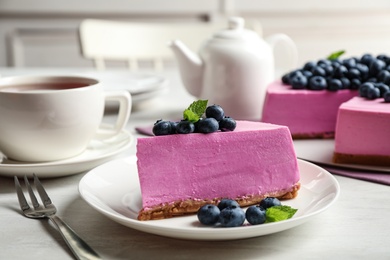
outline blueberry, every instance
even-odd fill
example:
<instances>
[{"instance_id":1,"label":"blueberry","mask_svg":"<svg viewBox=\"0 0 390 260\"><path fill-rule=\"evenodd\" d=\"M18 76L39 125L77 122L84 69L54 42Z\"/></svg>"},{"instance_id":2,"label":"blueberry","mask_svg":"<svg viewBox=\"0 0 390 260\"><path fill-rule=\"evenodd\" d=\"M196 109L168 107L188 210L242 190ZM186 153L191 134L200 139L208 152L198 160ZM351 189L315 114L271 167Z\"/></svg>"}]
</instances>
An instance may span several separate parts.
<instances>
[{"instance_id":1,"label":"blueberry","mask_svg":"<svg viewBox=\"0 0 390 260\"><path fill-rule=\"evenodd\" d=\"M268 197L266 198L265 198L260 202L260 206L264 208L265 209L275 206L280 206L281 204L281 203L278 198L272 197Z\"/></svg>"},{"instance_id":2,"label":"blueberry","mask_svg":"<svg viewBox=\"0 0 390 260\"><path fill-rule=\"evenodd\" d=\"M390 75L387 76L387 74L384 78L384 80L382 82L387 85L390 86Z\"/></svg>"},{"instance_id":3,"label":"blueberry","mask_svg":"<svg viewBox=\"0 0 390 260\"><path fill-rule=\"evenodd\" d=\"M206 225L213 225L217 223L219 219L220 211L218 207L214 205L210 204L206 204L199 209L197 213L198 220L203 224Z\"/></svg>"},{"instance_id":4,"label":"blueberry","mask_svg":"<svg viewBox=\"0 0 390 260\"><path fill-rule=\"evenodd\" d=\"M196 128L197 132L202 133L211 133L216 132L219 128L219 124L217 120L213 118L204 118L206 119L199 120L196 125Z\"/></svg>"},{"instance_id":5,"label":"blueberry","mask_svg":"<svg viewBox=\"0 0 390 260\"><path fill-rule=\"evenodd\" d=\"M345 77L344 77L340 78L340 79L342 83L342 89L350 89L351 87L351 80ZM358 81L360 82L359 79Z\"/></svg>"},{"instance_id":6,"label":"blueberry","mask_svg":"<svg viewBox=\"0 0 390 260\"><path fill-rule=\"evenodd\" d=\"M367 97L368 90L374 88L375 88L374 83L370 82L366 82L361 85L360 84L359 91L359 96L362 97Z\"/></svg>"},{"instance_id":7,"label":"blueberry","mask_svg":"<svg viewBox=\"0 0 390 260\"><path fill-rule=\"evenodd\" d=\"M291 78L290 83L293 89L305 89L308 83L308 81L306 77L302 74L300 74Z\"/></svg>"},{"instance_id":8,"label":"blueberry","mask_svg":"<svg viewBox=\"0 0 390 260\"><path fill-rule=\"evenodd\" d=\"M378 88L374 87L375 88L370 88L367 90L367 94L366 98L372 100L380 97L380 90Z\"/></svg>"},{"instance_id":9,"label":"blueberry","mask_svg":"<svg viewBox=\"0 0 390 260\"><path fill-rule=\"evenodd\" d=\"M317 65L322 66L326 66L331 65L331 61L327 59L321 59L317 61Z\"/></svg>"},{"instance_id":10,"label":"blueberry","mask_svg":"<svg viewBox=\"0 0 390 260\"><path fill-rule=\"evenodd\" d=\"M233 131L236 127L236 122L233 118L229 117L224 117L219 123L219 128L220 130L225 132L226 131Z\"/></svg>"},{"instance_id":11,"label":"blueberry","mask_svg":"<svg viewBox=\"0 0 390 260\"><path fill-rule=\"evenodd\" d=\"M384 92L383 98L384 96L384 102L389 103L390 103L390 91L389 91L385 93Z\"/></svg>"},{"instance_id":12,"label":"blueberry","mask_svg":"<svg viewBox=\"0 0 390 260\"><path fill-rule=\"evenodd\" d=\"M367 78L369 74L369 67L366 65L362 63L358 63L355 68L359 70L361 79L363 79L363 80L367 79Z\"/></svg>"},{"instance_id":13,"label":"blueberry","mask_svg":"<svg viewBox=\"0 0 390 260\"><path fill-rule=\"evenodd\" d=\"M356 64L356 60L353 58L348 58L350 59L346 59L342 61L342 64L348 69L355 68L357 63Z\"/></svg>"},{"instance_id":14,"label":"blueberry","mask_svg":"<svg viewBox=\"0 0 390 260\"><path fill-rule=\"evenodd\" d=\"M383 96L386 92L390 91L390 87L387 85L383 83L374 83L374 86L379 89L380 93L380 97L384 97Z\"/></svg>"},{"instance_id":15,"label":"blueberry","mask_svg":"<svg viewBox=\"0 0 390 260\"><path fill-rule=\"evenodd\" d=\"M309 85L309 89L314 90L322 90L327 88L327 82L325 78L321 76L313 76L310 80Z\"/></svg>"},{"instance_id":16,"label":"blueberry","mask_svg":"<svg viewBox=\"0 0 390 260\"><path fill-rule=\"evenodd\" d=\"M312 61L308 61L310 62L306 62L303 67L303 70L308 71L312 70L314 66L315 68L316 64L316 63Z\"/></svg>"},{"instance_id":17,"label":"blueberry","mask_svg":"<svg viewBox=\"0 0 390 260\"><path fill-rule=\"evenodd\" d=\"M171 134L175 134L176 133L176 129L178 124L178 122L172 121L169 122L171 126Z\"/></svg>"},{"instance_id":18,"label":"blueberry","mask_svg":"<svg viewBox=\"0 0 390 260\"><path fill-rule=\"evenodd\" d=\"M201 118L196 122L194 123L195 129L195 133L199 133L200 131L199 130L199 126L200 122L204 119L202 118Z\"/></svg>"},{"instance_id":19,"label":"blueberry","mask_svg":"<svg viewBox=\"0 0 390 260\"><path fill-rule=\"evenodd\" d=\"M240 226L244 223L245 219L245 213L243 209L239 207L231 206L233 207L228 207L223 209L220 213L219 217L219 221L222 227L235 227Z\"/></svg>"},{"instance_id":20,"label":"blueberry","mask_svg":"<svg viewBox=\"0 0 390 260\"><path fill-rule=\"evenodd\" d=\"M218 207L221 211L225 208L230 207L240 207L238 203L237 202L237 201L230 199L223 199L218 203Z\"/></svg>"},{"instance_id":21,"label":"blueberry","mask_svg":"<svg viewBox=\"0 0 390 260\"><path fill-rule=\"evenodd\" d=\"M307 70L303 70L302 73L302 75L309 79L310 78L314 75L313 74L312 72Z\"/></svg>"},{"instance_id":22,"label":"blueberry","mask_svg":"<svg viewBox=\"0 0 390 260\"><path fill-rule=\"evenodd\" d=\"M318 65L314 67L311 71L313 74L313 76L321 76L325 77L326 76L326 72L325 69L320 66L319 67Z\"/></svg>"},{"instance_id":23,"label":"blueberry","mask_svg":"<svg viewBox=\"0 0 390 260\"><path fill-rule=\"evenodd\" d=\"M376 59L370 54L365 54L361 57L360 62L368 66Z\"/></svg>"},{"instance_id":24,"label":"blueberry","mask_svg":"<svg viewBox=\"0 0 390 260\"><path fill-rule=\"evenodd\" d=\"M383 54L379 54L376 58L379 60L381 60L385 62L385 63L389 63L389 57L387 55Z\"/></svg>"},{"instance_id":25,"label":"blueberry","mask_svg":"<svg viewBox=\"0 0 390 260\"><path fill-rule=\"evenodd\" d=\"M285 74L284 74L281 79L283 84L290 85L289 74L289 73Z\"/></svg>"},{"instance_id":26,"label":"blueberry","mask_svg":"<svg viewBox=\"0 0 390 260\"><path fill-rule=\"evenodd\" d=\"M370 64L369 69L369 75L374 77L378 75L378 73L386 67L386 63L381 60L376 59Z\"/></svg>"},{"instance_id":27,"label":"blueberry","mask_svg":"<svg viewBox=\"0 0 390 260\"><path fill-rule=\"evenodd\" d=\"M186 120L183 120L178 123L177 124L176 129L176 133L181 134L186 134L193 133L195 131L195 127L194 123L191 122Z\"/></svg>"},{"instance_id":28,"label":"blueberry","mask_svg":"<svg viewBox=\"0 0 390 260\"><path fill-rule=\"evenodd\" d=\"M266 210L260 206L250 206L246 211L245 215L248 222L253 225L263 224L265 222L266 218Z\"/></svg>"},{"instance_id":29,"label":"blueberry","mask_svg":"<svg viewBox=\"0 0 390 260\"><path fill-rule=\"evenodd\" d=\"M329 80L327 89L330 91L335 91L339 90L343 88L343 84L341 80L339 79L334 78Z\"/></svg>"},{"instance_id":30,"label":"blueberry","mask_svg":"<svg viewBox=\"0 0 390 260\"><path fill-rule=\"evenodd\" d=\"M297 70L295 70L289 73L289 81L291 85L292 78L298 75L303 75L302 71L299 69Z\"/></svg>"},{"instance_id":31,"label":"blueberry","mask_svg":"<svg viewBox=\"0 0 390 260\"><path fill-rule=\"evenodd\" d=\"M371 82L373 83L377 82L377 78L375 77L371 77L367 79L366 78L366 82Z\"/></svg>"},{"instance_id":32,"label":"blueberry","mask_svg":"<svg viewBox=\"0 0 390 260\"><path fill-rule=\"evenodd\" d=\"M324 66L325 73L326 71L326 76L331 76L333 74L334 68L330 65L325 67Z\"/></svg>"},{"instance_id":33,"label":"blueberry","mask_svg":"<svg viewBox=\"0 0 390 260\"><path fill-rule=\"evenodd\" d=\"M338 78L346 77L348 73L348 69L343 65L340 66L334 69L333 76L333 77Z\"/></svg>"},{"instance_id":34,"label":"blueberry","mask_svg":"<svg viewBox=\"0 0 390 260\"><path fill-rule=\"evenodd\" d=\"M335 59L331 61L331 65L332 65L334 69L342 65L341 61L337 59Z\"/></svg>"},{"instance_id":35,"label":"blueberry","mask_svg":"<svg viewBox=\"0 0 390 260\"><path fill-rule=\"evenodd\" d=\"M325 74L328 76L332 74L334 69L333 68L331 61L327 60L319 60L317 63L317 65L325 70Z\"/></svg>"},{"instance_id":36,"label":"blueberry","mask_svg":"<svg viewBox=\"0 0 390 260\"><path fill-rule=\"evenodd\" d=\"M167 135L172 134L172 126L170 121L158 120L154 125L152 131L154 135L158 136L163 135Z\"/></svg>"},{"instance_id":37,"label":"blueberry","mask_svg":"<svg viewBox=\"0 0 390 260\"><path fill-rule=\"evenodd\" d=\"M390 72L386 70L383 70L379 72L377 76L378 83L379 82L385 83L386 79L387 81L389 76L390 78Z\"/></svg>"},{"instance_id":38,"label":"blueberry","mask_svg":"<svg viewBox=\"0 0 390 260\"><path fill-rule=\"evenodd\" d=\"M219 121L223 119L225 115L224 116L224 111L221 106L217 105L207 106L205 113L207 118L213 118Z\"/></svg>"},{"instance_id":39,"label":"blueberry","mask_svg":"<svg viewBox=\"0 0 390 260\"><path fill-rule=\"evenodd\" d=\"M362 84L360 80L358 79L352 79L350 83L351 83L349 87L349 89L351 89L356 90L360 88L358 87Z\"/></svg>"},{"instance_id":40,"label":"blueberry","mask_svg":"<svg viewBox=\"0 0 390 260\"><path fill-rule=\"evenodd\" d=\"M356 68L351 68L348 70L347 77L347 78L352 79L356 78L359 79L361 78L360 71Z\"/></svg>"}]
</instances>

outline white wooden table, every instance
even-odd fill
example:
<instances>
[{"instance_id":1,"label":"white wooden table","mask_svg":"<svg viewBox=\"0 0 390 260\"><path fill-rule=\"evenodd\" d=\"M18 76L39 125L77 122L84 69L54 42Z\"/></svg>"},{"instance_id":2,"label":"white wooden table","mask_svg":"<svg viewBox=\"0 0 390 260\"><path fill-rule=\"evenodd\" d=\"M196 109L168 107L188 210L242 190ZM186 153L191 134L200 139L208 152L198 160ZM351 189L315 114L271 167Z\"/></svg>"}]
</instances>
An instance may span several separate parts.
<instances>
[{"instance_id":1,"label":"white wooden table","mask_svg":"<svg viewBox=\"0 0 390 260\"><path fill-rule=\"evenodd\" d=\"M41 180L58 209L58 214L74 229L97 251L106 259L254 259L390 259L390 190L389 186L336 176L341 188L341 193L337 202L329 209L302 225L286 231L266 236L241 240L213 242L180 240L153 235L125 227L109 219L96 211L81 198L78 191L78 183L85 173L70 176ZM14 188L14 179L0 176L0 259L72 259L73 256L54 227L46 220L34 220L26 218L21 215ZM127 128L135 137L139 136L134 130L135 126L152 124L157 118L179 118L183 109L194 99L186 93L180 82L178 74L175 70L161 72L171 80L169 92L144 104L133 112ZM40 71L0 69L0 74L6 75ZM126 157L135 153L135 143L131 148L120 156ZM113 120L113 116L107 115L106 120Z\"/></svg>"}]
</instances>

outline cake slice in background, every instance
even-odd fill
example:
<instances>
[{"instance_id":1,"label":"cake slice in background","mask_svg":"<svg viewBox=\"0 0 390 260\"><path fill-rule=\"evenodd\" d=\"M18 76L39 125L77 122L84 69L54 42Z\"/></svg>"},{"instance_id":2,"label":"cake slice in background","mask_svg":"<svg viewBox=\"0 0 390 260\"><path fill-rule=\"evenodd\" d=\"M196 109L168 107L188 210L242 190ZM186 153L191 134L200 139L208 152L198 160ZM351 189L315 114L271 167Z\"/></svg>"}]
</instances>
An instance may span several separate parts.
<instances>
[{"instance_id":1,"label":"cake slice in background","mask_svg":"<svg viewBox=\"0 0 390 260\"><path fill-rule=\"evenodd\" d=\"M361 97L356 97L341 105L338 116L336 129L335 142L335 149L333 159L334 163L386 166L390 166L390 103L385 103L383 98L379 98L371 100Z\"/></svg>"}]
</instances>

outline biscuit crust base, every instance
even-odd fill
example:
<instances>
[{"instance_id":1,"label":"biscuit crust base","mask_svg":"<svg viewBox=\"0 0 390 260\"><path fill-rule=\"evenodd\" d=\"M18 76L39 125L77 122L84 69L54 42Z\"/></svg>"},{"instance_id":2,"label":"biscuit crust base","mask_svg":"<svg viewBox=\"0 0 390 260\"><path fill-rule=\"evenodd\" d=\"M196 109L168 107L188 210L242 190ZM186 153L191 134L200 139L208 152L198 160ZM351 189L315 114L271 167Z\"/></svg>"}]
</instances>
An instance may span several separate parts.
<instances>
[{"instance_id":1,"label":"biscuit crust base","mask_svg":"<svg viewBox=\"0 0 390 260\"><path fill-rule=\"evenodd\" d=\"M333 132L325 132L323 133L316 133L296 134L292 134L292 138L295 140L308 139L333 139L335 135L335 133Z\"/></svg>"},{"instance_id":2,"label":"biscuit crust base","mask_svg":"<svg viewBox=\"0 0 390 260\"><path fill-rule=\"evenodd\" d=\"M139 212L138 219L142 221L151 220L155 220L169 218L197 213L200 207L207 204L212 204L217 205L222 198L217 198L210 200L190 200L178 201L168 204L161 205L154 207L150 209L143 209ZM281 200L290 199L294 198L298 195L298 191L300 188L300 183L297 183L288 191L271 192L266 194L249 196L237 198L235 199L241 207L244 207L256 204L266 197L275 197Z\"/></svg>"},{"instance_id":3,"label":"biscuit crust base","mask_svg":"<svg viewBox=\"0 0 390 260\"><path fill-rule=\"evenodd\" d=\"M361 155L345 154L337 153L335 152L333 156L333 163L352 164L368 165L377 166L390 166L390 156L370 155Z\"/></svg>"}]
</instances>

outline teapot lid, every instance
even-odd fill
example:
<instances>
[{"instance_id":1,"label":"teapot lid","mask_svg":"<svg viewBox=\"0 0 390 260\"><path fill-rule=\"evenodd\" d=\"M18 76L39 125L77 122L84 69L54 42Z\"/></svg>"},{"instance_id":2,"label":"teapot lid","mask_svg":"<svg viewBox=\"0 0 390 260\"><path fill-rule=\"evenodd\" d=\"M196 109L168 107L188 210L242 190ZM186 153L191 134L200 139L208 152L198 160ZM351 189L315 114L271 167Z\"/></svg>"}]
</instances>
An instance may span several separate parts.
<instances>
[{"instance_id":1,"label":"teapot lid","mask_svg":"<svg viewBox=\"0 0 390 260\"><path fill-rule=\"evenodd\" d=\"M214 34L214 38L218 39L235 40L250 40L254 38L259 38L259 37L256 32L244 28L245 22L243 18L241 17L230 17L228 21L228 28L220 31Z\"/></svg>"}]
</instances>

